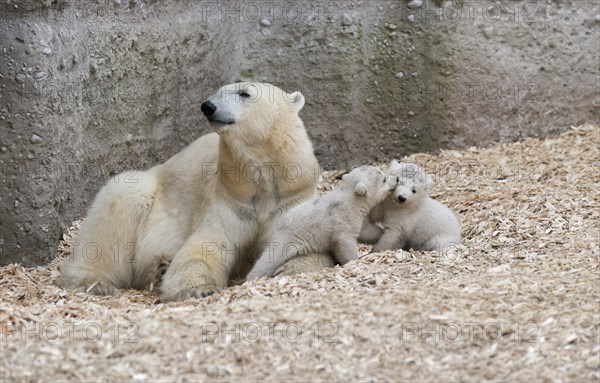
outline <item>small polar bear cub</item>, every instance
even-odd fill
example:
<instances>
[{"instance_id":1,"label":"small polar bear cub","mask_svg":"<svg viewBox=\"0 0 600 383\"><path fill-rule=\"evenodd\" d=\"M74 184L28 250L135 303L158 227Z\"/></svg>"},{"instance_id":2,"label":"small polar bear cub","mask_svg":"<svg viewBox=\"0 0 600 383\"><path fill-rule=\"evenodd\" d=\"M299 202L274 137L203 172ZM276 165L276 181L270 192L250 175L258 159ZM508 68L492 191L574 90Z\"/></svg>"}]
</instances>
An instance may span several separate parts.
<instances>
[{"instance_id":1,"label":"small polar bear cub","mask_svg":"<svg viewBox=\"0 0 600 383\"><path fill-rule=\"evenodd\" d=\"M460 243L461 237L460 224L455 214L446 206L428 196L428 191L432 183L431 178L417 165L409 163L399 163L395 160L390 163L387 173L388 178L397 177L398 183L392 195L373 209L365 221L359 237L360 241L366 243L375 243L372 252L400 249L410 249L430 251L443 249L447 246ZM384 230L373 224L382 221Z\"/></svg>"},{"instance_id":2,"label":"small polar bear cub","mask_svg":"<svg viewBox=\"0 0 600 383\"><path fill-rule=\"evenodd\" d=\"M289 210L281 219L265 250L245 279L249 281L259 276L272 276L280 266L293 257L309 254L329 254L341 265L358 258L357 249L357 241L363 222L371 210L389 196L396 186L396 177L388 177L380 170L372 166L361 166L344 175L341 187L317 199L303 203Z\"/></svg>"}]
</instances>

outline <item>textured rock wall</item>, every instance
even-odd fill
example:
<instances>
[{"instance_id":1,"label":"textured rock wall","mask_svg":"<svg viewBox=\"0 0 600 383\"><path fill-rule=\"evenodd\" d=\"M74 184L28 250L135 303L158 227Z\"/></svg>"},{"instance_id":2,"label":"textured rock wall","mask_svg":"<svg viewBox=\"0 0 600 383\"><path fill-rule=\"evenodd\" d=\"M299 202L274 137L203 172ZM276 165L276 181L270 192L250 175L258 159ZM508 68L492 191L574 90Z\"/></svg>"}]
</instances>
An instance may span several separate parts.
<instances>
[{"instance_id":1,"label":"textured rock wall","mask_svg":"<svg viewBox=\"0 0 600 383\"><path fill-rule=\"evenodd\" d=\"M302 115L322 165L328 168L399 158L408 153L474 145L556 133L572 125L600 121L599 46L600 9L596 0L560 1L417 1L225 1L111 0L83 1L55 0L0 0L0 239L0 263L43 264L52 258L60 233L73 218L83 216L94 194L111 176L125 169L144 169L163 161L209 129L199 109L202 100L223 84L241 80L259 80L273 83L288 91L301 90L308 100Z\"/></svg>"}]
</instances>

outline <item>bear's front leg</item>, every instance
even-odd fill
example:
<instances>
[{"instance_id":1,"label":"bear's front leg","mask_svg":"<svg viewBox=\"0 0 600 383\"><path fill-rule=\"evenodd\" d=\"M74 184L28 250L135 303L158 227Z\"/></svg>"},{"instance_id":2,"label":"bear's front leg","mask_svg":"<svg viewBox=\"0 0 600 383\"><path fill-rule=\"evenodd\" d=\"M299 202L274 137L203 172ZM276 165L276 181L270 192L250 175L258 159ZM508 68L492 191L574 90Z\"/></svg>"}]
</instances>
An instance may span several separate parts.
<instances>
[{"instance_id":1,"label":"bear's front leg","mask_svg":"<svg viewBox=\"0 0 600 383\"><path fill-rule=\"evenodd\" d=\"M395 250L401 248L405 245L406 241L406 236L400 231L389 228L384 231L384 232L379 240L372 248L371 253L377 253L389 250Z\"/></svg>"},{"instance_id":2,"label":"bear's front leg","mask_svg":"<svg viewBox=\"0 0 600 383\"><path fill-rule=\"evenodd\" d=\"M337 262L341 265L343 265L352 260L358 259L357 243L356 239L352 238L348 236L348 237L339 237L333 247L334 256Z\"/></svg>"},{"instance_id":3,"label":"bear's front leg","mask_svg":"<svg viewBox=\"0 0 600 383\"><path fill-rule=\"evenodd\" d=\"M358 240L363 243L372 244L376 243L382 235L384 230L370 222L367 218L364 220Z\"/></svg>"},{"instance_id":4,"label":"bear's front leg","mask_svg":"<svg viewBox=\"0 0 600 383\"><path fill-rule=\"evenodd\" d=\"M163 278L160 291L166 300L180 301L192 298L200 298L208 296L227 287L228 278L239 252L236 245L230 243L226 238L218 238L199 235L192 238L178 251Z\"/></svg>"},{"instance_id":5,"label":"bear's front leg","mask_svg":"<svg viewBox=\"0 0 600 383\"><path fill-rule=\"evenodd\" d=\"M311 253L307 254L299 255L289 260L281 266L275 271L275 276L281 276L318 271L328 267L333 267L335 264L333 259L329 254L323 253Z\"/></svg>"}]
</instances>

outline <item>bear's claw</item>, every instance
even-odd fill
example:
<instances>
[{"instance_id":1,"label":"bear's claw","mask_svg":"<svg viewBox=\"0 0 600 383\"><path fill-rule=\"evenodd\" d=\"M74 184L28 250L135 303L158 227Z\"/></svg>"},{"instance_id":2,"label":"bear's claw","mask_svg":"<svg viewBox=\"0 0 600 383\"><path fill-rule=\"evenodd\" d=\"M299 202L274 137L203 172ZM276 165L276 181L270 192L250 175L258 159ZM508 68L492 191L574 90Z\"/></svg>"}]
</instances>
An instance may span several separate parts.
<instances>
[{"instance_id":1,"label":"bear's claw","mask_svg":"<svg viewBox=\"0 0 600 383\"><path fill-rule=\"evenodd\" d=\"M205 298L212 295L216 292L216 289L209 287L202 288L200 287L196 287L192 288L187 288L180 291L167 297L168 300L175 301L182 301L190 299L194 299Z\"/></svg>"}]
</instances>

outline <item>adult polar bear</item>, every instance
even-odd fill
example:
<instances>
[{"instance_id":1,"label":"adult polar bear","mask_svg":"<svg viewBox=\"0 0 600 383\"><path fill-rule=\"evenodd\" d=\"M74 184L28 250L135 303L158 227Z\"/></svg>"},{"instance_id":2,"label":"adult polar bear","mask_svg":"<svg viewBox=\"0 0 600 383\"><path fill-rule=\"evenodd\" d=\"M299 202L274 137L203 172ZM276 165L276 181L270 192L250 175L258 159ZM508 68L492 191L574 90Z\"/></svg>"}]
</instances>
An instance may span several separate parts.
<instances>
[{"instance_id":1,"label":"adult polar bear","mask_svg":"<svg viewBox=\"0 0 600 383\"><path fill-rule=\"evenodd\" d=\"M226 287L231 278L243 278L261 252L264 238L279 216L289 208L317 196L318 166L310 140L298 115L306 100L300 92L288 94L276 87L262 83L238 83L225 86L203 103L201 109L216 132L204 135L165 163L129 177L129 182L109 182L97 195L82 226L71 257L63 263L60 284L66 288L98 294L113 294L123 288L143 289L160 282L162 295L168 300L180 300L207 295Z\"/></svg>"}]
</instances>

